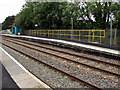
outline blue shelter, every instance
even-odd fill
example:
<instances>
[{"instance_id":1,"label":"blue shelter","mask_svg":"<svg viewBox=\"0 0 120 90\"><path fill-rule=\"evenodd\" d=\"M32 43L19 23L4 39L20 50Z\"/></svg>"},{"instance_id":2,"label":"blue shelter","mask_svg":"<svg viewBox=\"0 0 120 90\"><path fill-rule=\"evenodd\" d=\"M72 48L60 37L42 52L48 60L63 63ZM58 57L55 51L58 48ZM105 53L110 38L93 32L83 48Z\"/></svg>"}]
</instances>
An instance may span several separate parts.
<instances>
[{"instance_id":1,"label":"blue shelter","mask_svg":"<svg viewBox=\"0 0 120 90\"><path fill-rule=\"evenodd\" d=\"M16 26L14 26L13 29L12 34L14 34L18 35L19 31L20 33L20 28Z\"/></svg>"}]
</instances>

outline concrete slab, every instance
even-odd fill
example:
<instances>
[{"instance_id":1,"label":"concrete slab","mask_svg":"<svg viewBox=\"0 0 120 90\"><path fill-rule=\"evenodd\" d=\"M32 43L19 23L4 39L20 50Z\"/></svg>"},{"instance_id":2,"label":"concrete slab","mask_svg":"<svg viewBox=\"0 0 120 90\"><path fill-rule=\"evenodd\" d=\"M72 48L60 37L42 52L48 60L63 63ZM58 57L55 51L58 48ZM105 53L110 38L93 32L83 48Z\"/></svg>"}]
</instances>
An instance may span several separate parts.
<instances>
[{"instance_id":1,"label":"concrete slab","mask_svg":"<svg viewBox=\"0 0 120 90\"><path fill-rule=\"evenodd\" d=\"M21 73L19 74L18 74L11 76L15 81L16 82L23 81L27 79L30 79L32 77L30 76L26 73Z\"/></svg>"},{"instance_id":2,"label":"concrete slab","mask_svg":"<svg viewBox=\"0 0 120 90\"><path fill-rule=\"evenodd\" d=\"M16 63L11 60L9 56L5 54L2 50L0 50L1 56L2 61L1 59L1 61L4 66L7 67L15 65L18 65Z\"/></svg>"},{"instance_id":3,"label":"concrete slab","mask_svg":"<svg viewBox=\"0 0 120 90\"><path fill-rule=\"evenodd\" d=\"M19 86L22 88L33 88L38 86L41 85L32 78L31 79L27 79L23 81L19 81Z\"/></svg>"},{"instance_id":4,"label":"concrete slab","mask_svg":"<svg viewBox=\"0 0 120 90\"><path fill-rule=\"evenodd\" d=\"M18 64L16 64L16 63L10 60L2 60L2 64L6 67L11 67Z\"/></svg>"},{"instance_id":5,"label":"concrete slab","mask_svg":"<svg viewBox=\"0 0 120 90\"><path fill-rule=\"evenodd\" d=\"M6 68L8 72L9 72L11 76L22 73L25 73L25 71L21 69L18 65L12 65L14 66L6 67Z\"/></svg>"}]
</instances>

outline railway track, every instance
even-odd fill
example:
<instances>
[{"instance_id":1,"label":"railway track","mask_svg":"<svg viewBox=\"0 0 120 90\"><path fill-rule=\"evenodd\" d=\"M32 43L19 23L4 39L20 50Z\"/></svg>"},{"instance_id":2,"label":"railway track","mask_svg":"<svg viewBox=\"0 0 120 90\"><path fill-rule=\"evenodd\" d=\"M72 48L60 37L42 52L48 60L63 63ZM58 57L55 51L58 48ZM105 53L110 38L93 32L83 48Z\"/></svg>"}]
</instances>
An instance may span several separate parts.
<instances>
[{"instance_id":1,"label":"railway track","mask_svg":"<svg viewBox=\"0 0 120 90\"><path fill-rule=\"evenodd\" d=\"M89 65L87 65L83 63L78 62L68 58L61 56L57 55L44 51L38 50L40 49L33 48L34 46L44 48L55 51L59 52L60 51L60 53L68 54L71 55L75 55L64 51L63 51L57 50L43 46L37 45L35 45L30 42L22 41L23 40L10 39L6 38L8 39L3 39L5 40L12 43L25 47L30 49L35 50L39 52L40 52L54 56L60 58L67 60L68 60L73 63L80 64L84 65L85 66L99 70L104 72L107 73L114 75L119 77L120 75L120 74L104 70L103 70L99 68L94 67ZM46 64L45 65L50 67L51 68L64 74L75 80L79 82L81 82L91 88L98 89L102 89L100 87L88 82L84 80L82 80L79 78L74 76L59 69L57 69L54 67L48 64L38 60L34 57L29 55L29 54L24 53L26 52L22 52L18 50L3 43L3 45L4 45L22 54L40 63ZM102 61L102 62L99 60L93 60L94 61L98 62L97 61L101 63L109 64L107 61L107 63ZM119 67L119 65L110 63L110 65L114 66ZM82 56L76 55L75 56L80 57L84 58ZM22 42L20 43L14 41L16 41ZM28 46L31 45L32 45L32 47ZM90 58L86 58L84 59L88 59ZM20 44L23 43L25 44L23 45L24 44ZM91 58L89 59L92 60Z\"/></svg>"},{"instance_id":2,"label":"railway track","mask_svg":"<svg viewBox=\"0 0 120 90\"><path fill-rule=\"evenodd\" d=\"M66 52L58 50L57 50L43 46L36 45L26 42L18 40L13 39L16 41L13 41L5 39L5 40L13 43L18 44L20 45L34 50L47 54L57 57L67 60L73 62L77 64L81 64L88 67L102 71L110 74L115 75L119 77L120 77L120 74L118 73L114 73L114 72L103 69L96 67L95 67L91 65L86 64L76 61L72 59L67 58L63 56L57 55L50 52L39 50L41 49L32 48L35 46L48 49L62 53L67 54L74 56L80 57L84 58L84 57L78 55L76 55ZM85 60L86 59L90 60L88 59L95 61L101 62L107 64L118 67L119 69L120 67L120 65L115 64L102 61L89 58L86 58L85 56ZM17 41L28 44L34 46L32 47L18 43L19 42L14 42Z\"/></svg>"},{"instance_id":3,"label":"railway track","mask_svg":"<svg viewBox=\"0 0 120 90\"><path fill-rule=\"evenodd\" d=\"M81 55L75 54L68 52L64 52L66 51L59 50L49 47L44 46L39 44L38 46L37 44L25 41L24 40L12 39L13 40L24 43L35 46L42 48L48 49L54 51L66 54L74 56L81 58L83 58L94 61L106 64L112 65L120 68L120 64L116 64L108 62L102 61L101 60L88 57L83 56Z\"/></svg>"},{"instance_id":4,"label":"railway track","mask_svg":"<svg viewBox=\"0 0 120 90\"><path fill-rule=\"evenodd\" d=\"M36 62L41 63L47 66L48 67L49 67L54 70L66 75L72 79L73 79L78 82L82 83L87 86L91 88L93 88L93 90L103 90L101 88L92 84L81 79L69 74L65 72L50 65L39 60L32 56L30 56L30 55L16 49L10 46L3 43L0 44L4 45L9 48L15 50L15 51L28 57L35 61L38 61Z\"/></svg>"},{"instance_id":5,"label":"railway track","mask_svg":"<svg viewBox=\"0 0 120 90\"><path fill-rule=\"evenodd\" d=\"M116 64L108 62L102 61L101 60L88 57L86 57L84 56L71 53L60 50L55 49L53 48L40 45L41 44L38 45L34 43L22 40L14 39L10 39L18 42L20 42L24 43L35 46L42 48L48 49L54 51L62 53L67 54L81 58L89 59L90 60L102 63L112 65L117 67L120 68L120 64Z\"/></svg>"}]
</instances>

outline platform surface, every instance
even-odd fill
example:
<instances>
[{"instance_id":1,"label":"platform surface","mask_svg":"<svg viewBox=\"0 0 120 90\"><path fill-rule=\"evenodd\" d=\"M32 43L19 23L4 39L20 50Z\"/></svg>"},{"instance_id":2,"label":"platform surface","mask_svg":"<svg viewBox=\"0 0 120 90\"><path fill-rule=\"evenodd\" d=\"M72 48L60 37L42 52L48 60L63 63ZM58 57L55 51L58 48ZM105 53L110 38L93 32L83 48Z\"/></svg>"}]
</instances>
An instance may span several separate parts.
<instances>
[{"instance_id":1,"label":"platform surface","mask_svg":"<svg viewBox=\"0 0 120 90\"><path fill-rule=\"evenodd\" d=\"M14 79L14 81L19 88L50 88L50 87L41 81L36 77L32 74L26 69L16 60L8 53L1 47L0 48L0 55L2 55L2 59L1 60L0 58L1 62L5 68L6 70L9 74L12 79L13 81Z\"/></svg>"},{"instance_id":2,"label":"platform surface","mask_svg":"<svg viewBox=\"0 0 120 90\"><path fill-rule=\"evenodd\" d=\"M17 90L20 90L20 88L19 88L11 77L10 75L2 64L1 61L0 63L2 70L0 74L1 75L0 78L1 84L0 82L1 89L0 90L3 89L9 88L13 89L13 88Z\"/></svg>"},{"instance_id":3,"label":"platform surface","mask_svg":"<svg viewBox=\"0 0 120 90\"><path fill-rule=\"evenodd\" d=\"M105 48L97 46L90 45L79 43L71 42L63 40L53 39L43 38L30 36L18 35L2 34L3 35L12 37L16 37L21 38L22 37L23 38L34 39L39 40L43 40L48 41L61 43L65 44L70 45L81 47L94 50L107 53L114 54L119 56L120 55L120 51L118 50L111 49L109 48Z\"/></svg>"}]
</instances>

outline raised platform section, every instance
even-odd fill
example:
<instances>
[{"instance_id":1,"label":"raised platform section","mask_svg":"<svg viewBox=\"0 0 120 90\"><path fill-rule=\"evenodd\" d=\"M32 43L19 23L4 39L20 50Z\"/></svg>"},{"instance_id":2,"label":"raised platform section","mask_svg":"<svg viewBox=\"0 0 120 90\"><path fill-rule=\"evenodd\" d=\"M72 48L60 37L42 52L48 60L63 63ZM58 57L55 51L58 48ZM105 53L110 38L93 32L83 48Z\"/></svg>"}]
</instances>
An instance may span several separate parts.
<instances>
[{"instance_id":1,"label":"raised platform section","mask_svg":"<svg viewBox=\"0 0 120 90\"><path fill-rule=\"evenodd\" d=\"M3 65L12 78L15 82L19 88L49 88L50 90L50 87L44 83L32 74L26 69L16 60L8 53L1 47L0 48L0 55L2 55L2 57L1 61Z\"/></svg>"},{"instance_id":2,"label":"raised platform section","mask_svg":"<svg viewBox=\"0 0 120 90\"><path fill-rule=\"evenodd\" d=\"M120 51L115 49L108 48L96 46L95 45L91 45L80 43L67 41L63 40L53 39L44 38L29 36L17 35L3 34L3 36L6 36L15 38L26 39L39 42L52 43L57 45L60 44L58 45L63 45L69 47L75 48L79 50L79 49L82 50L93 52L103 53L106 54L120 57Z\"/></svg>"}]
</instances>

